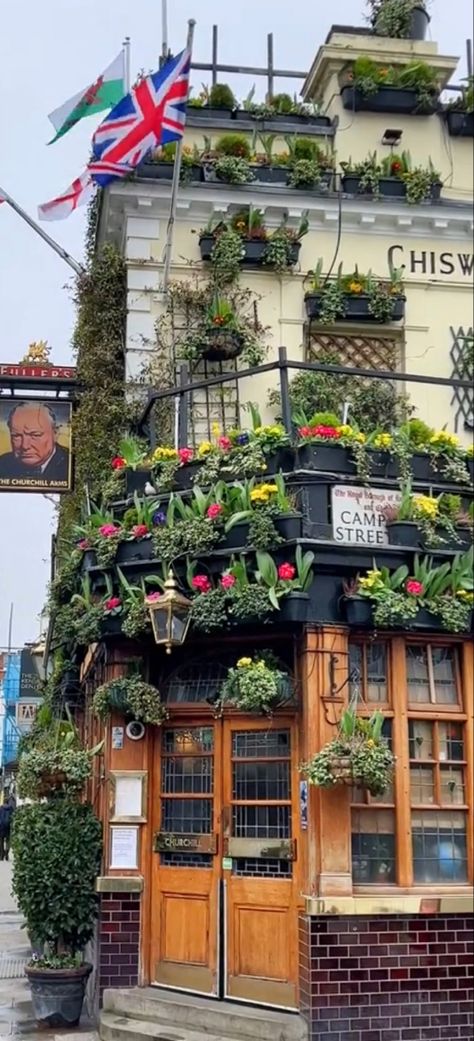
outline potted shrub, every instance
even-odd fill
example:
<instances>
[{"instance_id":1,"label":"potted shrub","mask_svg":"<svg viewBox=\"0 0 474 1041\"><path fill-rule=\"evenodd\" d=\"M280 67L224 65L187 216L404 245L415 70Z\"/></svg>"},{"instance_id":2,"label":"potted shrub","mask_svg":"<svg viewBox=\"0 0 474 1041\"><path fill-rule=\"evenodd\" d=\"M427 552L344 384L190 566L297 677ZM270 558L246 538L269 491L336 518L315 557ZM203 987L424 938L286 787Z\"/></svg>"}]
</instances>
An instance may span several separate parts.
<instances>
[{"instance_id":1,"label":"potted shrub","mask_svg":"<svg viewBox=\"0 0 474 1041\"><path fill-rule=\"evenodd\" d=\"M359 579L358 575L355 579L343 580L343 604L346 620L349 625L358 628L372 627L373 623L373 615L371 602L365 596L360 594Z\"/></svg>"},{"instance_id":2,"label":"potted shrub","mask_svg":"<svg viewBox=\"0 0 474 1041\"><path fill-rule=\"evenodd\" d=\"M370 270L366 275L360 273L357 268L352 274L344 275L341 263L335 279L329 280L322 275L323 261L321 257L315 269L308 273L309 290L305 295L305 307L308 318L326 325L339 321L360 321L385 323L400 320L404 317L406 298L403 291L402 276L402 269L392 269L388 282L376 279Z\"/></svg>"},{"instance_id":3,"label":"potted shrub","mask_svg":"<svg viewBox=\"0 0 474 1041\"><path fill-rule=\"evenodd\" d=\"M402 39L424 40L426 35L430 19L428 12L428 6L429 0L368 0L369 14L369 21L376 35Z\"/></svg>"},{"instance_id":4,"label":"potted shrub","mask_svg":"<svg viewBox=\"0 0 474 1041\"><path fill-rule=\"evenodd\" d=\"M430 159L427 167L413 167L409 152L403 152L401 156L389 156L380 163L375 152L364 161L354 164L351 159L340 164L343 171L342 184L343 190L349 194L366 194L378 199L386 196L391 197L405 198L408 204L417 204L428 201L435 201L440 198L442 185L440 175L435 169Z\"/></svg>"},{"instance_id":5,"label":"potted shrub","mask_svg":"<svg viewBox=\"0 0 474 1041\"><path fill-rule=\"evenodd\" d=\"M214 120L219 121L223 119L230 119L236 106L236 99L230 87L226 84L214 84L210 89L204 88L201 94L196 98L189 99L187 108L192 110L199 119Z\"/></svg>"},{"instance_id":6,"label":"potted shrub","mask_svg":"<svg viewBox=\"0 0 474 1041\"><path fill-rule=\"evenodd\" d=\"M307 213L303 214L298 229L289 228L285 220L273 233L269 234L263 223L263 212L252 207L247 207L233 216L230 227L222 222L212 229L207 229L201 234L199 242L202 260L212 262L216 271L228 274L243 265L247 266L262 265L283 271L297 263L301 246L301 240L308 230Z\"/></svg>"},{"instance_id":7,"label":"potted shrub","mask_svg":"<svg viewBox=\"0 0 474 1041\"><path fill-rule=\"evenodd\" d=\"M15 813L12 832L13 868L13 890L30 935L44 951L27 964L25 971L30 985L34 1016L39 1026L46 1029L73 1028L79 1024L86 984L93 966L84 961L84 948L92 938L98 911L95 883L101 864L101 826L89 804L76 801L73 797L65 795L19 807Z\"/></svg>"},{"instance_id":8,"label":"potted shrub","mask_svg":"<svg viewBox=\"0 0 474 1041\"><path fill-rule=\"evenodd\" d=\"M358 58L350 68L345 71L341 95L343 107L348 110L355 111L361 110L388 113L396 113L418 115L430 115L437 111L439 99L439 84L436 72L433 68L422 61L414 61L402 66L392 66L380 65L367 56Z\"/></svg>"},{"instance_id":9,"label":"potted shrub","mask_svg":"<svg viewBox=\"0 0 474 1041\"><path fill-rule=\"evenodd\" d=\"M446 108L444 113L450 136L457 137L465 137L472 138L474 135L474 76L470 75L467 79L468 86L461 96L454 101Z\"/></svg>"},{"instance_id":10,"label":"potted shrub","mask_svg":"<svg viewBox=\"0 0 474 1041\"><path fill-rule=\"evenodd\" d=\"M158 689L152 685L144 681L138 673L108 681L97 688L93 698L93 710L96 716L102 720L108 719L112 713L117 713L129 719L140 721L147 725L160 726L168 716L166 706L162 703Z\"/></svg>"},{"instance_id":11,"label":"potted shrub","mask_svg":"<svg viewBox=\"0 0 474 1041\"><path fill-rule=\"evenodd\" d=\"M361 788L368 791L374 796L382 796L391 783L395 764L395 758L382 734L384 718L381 712L374 713L370 719L365 719L357 715L355 707L351 707L343 712L337 737L325 746L308 762L302 765L302 770L310 783L322 788L330 789L340 785Z\"/></svg>"},{"instance_id":12,"label":"potted shrub","mask_svg":"<svg viewBox=\"0 0 474 1041\"><path fill-rule=\"evenodd\" d=\"M430 557L421 559L416 555L412 575L405 564L391 574L388 568L379 568L375 565L364 577L358 579L358 593L372 601L374 627L410 629L415 628L442 630L455 633L469 631L472 619L473 591L473 564L474 556L472 547L467 553L457 555L453 561L434 568Z\"/></svg>"},{"instance_id":13,"label":"potted shrub","mask_svg":"<svg viewBox=\"0 0 474 1041\"><path fill-rule=\"evenodd\" d=\"M294 563L286 561L277 566L268 553L260 552L256 553L257 565L256 577L258 581L268 588L268 595L273 606L280 611L281 620L294 623L302 623L306 621L309 608L309 593L313 580L313 571L314 555L310 550L303 554L302 547L297 545Z\"/></svg>"},{"instance_id":14,"label":"potted shrub","mask_svg":"<svg viewBox=\"0 0 474 1041\"><path fill-rule=\"evenodd\" d=\"M300 468L325 472L351 474L355 473L355 467L351 452L346 444L341 443L342 436L341 425L336 413L316 413L310 420L308 424L304 424L297 429L298 440L297 461Z\"/></svg>"},{"instance_id":15,"label":"potted shrub","mask_svg":"<svg viewBox=\"0 0 474 1041\"><path fill-rule=\"evenodd\" d=\"M293 503L286 493L283 476L279 474L271 481L257 483L255 477L244 483L236 482L231 485L224 485L223 494L223 501L225 513L225 536L219 548L237 549L247 545L259 550L270 550L283 543L301 537L302 515L293 509Z\"/></svg>"},{"instance_id":16,"label":"potted shrub","mask_svg":"<svg viewBox=\"0 0 474 1041\"><path fill-rule=\"evenodd\" d=\"M172 181L174 176L176 149L176 143L171 142L162 146L145 157L137 168L135 176L142 179L162 180L161 179ZM202 168L199 150L196 145L192 146L182 146L181 157L180 182L183 184L202 181Z\"/></svg>"},{"instance_id":17,"label":"potted shrub","mask_svg":"<svg viewBox=\"0 0 474 1041\"><path fill-rule=\"evenodd\" d=\"M389 541L391 545L420 549L438 546L444 549L457 549L472 542L472 524L468 515L462 512L460 497L444 494L437 497L413 494L410 481L402 489L402 497L399 505L388 507L384 511Z\"/></svg>"},{"instance_id":18,"label":"potted shrub","mask_svg":"<svg viewBox=\"0 0 474 1041\"><path fill-rule=\"evenodd\" d=\"M276 709L290 700L293 693L293 685L289 673L279 667L274 655L269 652L261 652L253 657L241 657L234 667L230 668L220 689L215 707L222 713L227 706L246 712L257 712L271 716Z\"/></svg>"}]
</instances>

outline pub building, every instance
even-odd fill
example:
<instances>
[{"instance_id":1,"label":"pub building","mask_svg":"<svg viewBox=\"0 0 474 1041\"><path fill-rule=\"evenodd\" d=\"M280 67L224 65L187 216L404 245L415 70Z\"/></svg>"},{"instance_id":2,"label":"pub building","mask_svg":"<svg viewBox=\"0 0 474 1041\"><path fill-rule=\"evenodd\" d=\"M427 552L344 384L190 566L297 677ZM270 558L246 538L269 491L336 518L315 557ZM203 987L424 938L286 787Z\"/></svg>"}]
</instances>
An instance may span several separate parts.
<instances>
[{"instance_id":1,"label":"pub building","mask_svg":"<svg viewBox=\"0 0 474 1041\"><path fill-rule=\"evenodd\" d=\"M193 163L179 190L171 273L173 284L210 274L218 224L228 230L244 210L239 286L259 299L251 304L259 328L271 332L265 363L236 358L192 357L184 376L178 348L188 324L173 309L169 361L175 365L176 387L155 382L140 427L152 450L164 446L157 409L179 398L177 448L193 450L174 475L173 495L186 505L192 501L193 478L210 455L257 441L264 454L265 473L220 473L226 486L252 479L263 503L281 474L289 504L275 520L280 536L263 560L242 526L227 527L209 549L190 546L171 562L143 548L161 544L152 538L123 543L111 569L116 598L126 600L117 567L132 588L145 582L149 628L133 638L122 631L119 608L106 633L78 656L84 700L78 714L88 746L106 738L88 793L104 824L105 846L95 960L102 1038L148 1032L205 1027L212 1036L371 1041L472 1037L469 975L473 886L473 652L469 611L455 622L422 600L422 586L443 563L466 574L448 588L449 604L469 601L469 528L431 543L412 521L405 538L389 536L403 481L390 433L373 451L369 475L354 460L355 433L371 434L378 421L351 423L351 400L337 408L332 397L316 412L337 412L343 429L331 443L328 421L292 421L294 379L303 373L344 380L355 370L359 386L407 392L415 417L432 428L428 448L416 444L409 459L412 496L458 496L465 512L472 500L472 458L467 453L472 431L472 400L460 357L472 331L472 140L453 135L447 82L458 83L457 60L424 39L394 40L359 28L332 27L301 87L305 103L318 102L318 117L267 113L256 129L275 134L274 156L289 150L284 138L313 143L326 160L323 187L318 174L310 185L281 175L285 163L251 161L252 179L238 184L215 163L223 135L240 134L250 148L255 122L250 111L189 107L184 141ZM173 164L158 155L129 180L111 186L101 199L95 249L114 243L127 259L126 378L133 383L171 318L159 290ZM348 706L360 724L378 713L396 766L384 790L339 776L326 788L305 765L340 734ZM433 69L432 106L421 107L399 86L375 88L369 102L357 85L356 59L371 58L375 68L403 69L416 60ZM113 706L104 723L92 709L97 688L135 676L155 687L164 712L153 726ZM434 164L436 188L410 201L390 164L394 153L410 152L412 169ZM126 467L113 516L119 525L157 472ZM399 304L375 320L369 305L372 279L390 281L389 261L402 268L403 291L392 281ZM264 704L241 677L257 658L278 672L280 697ZM254 243L268 242L282 223L296 232L287 266L259 262ZM390 590L404 601L396 621L366 592L404 567L403 584ZM321 309L322 296L340 264L345 277L335 311ZM244 591L273 590L266 607L244 612ZM361 183L361 164L376 151L386 173ZM88 572L93 589L105 595L104 568L94 561ZM438 467L432 456L442 430L453 435ZM257 404L261 415L252 430L247 402ZM202 161L203 135L211 136L211 160ZM252 238L250 209L266 233ZM157 495L160 511L168 511L170 490ZM362 725L365 746L378 743ZM228 602L218 599L227 576ZM234 696L222 701L233 675ZM313 273L322 257L320 282ZM301 219L308 232L297 239Z\"/></svg>"}]
</instances>

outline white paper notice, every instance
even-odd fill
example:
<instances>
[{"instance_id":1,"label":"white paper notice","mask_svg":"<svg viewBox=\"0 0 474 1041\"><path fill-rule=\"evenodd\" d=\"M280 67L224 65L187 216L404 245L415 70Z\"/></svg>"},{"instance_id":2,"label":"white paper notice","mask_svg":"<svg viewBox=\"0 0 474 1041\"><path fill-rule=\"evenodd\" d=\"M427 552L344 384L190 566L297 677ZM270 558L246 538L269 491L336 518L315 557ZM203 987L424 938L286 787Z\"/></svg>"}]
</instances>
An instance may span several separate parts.
<instances>
[{"instance_id":1,"label":"white paper notice","mask_svg":"<svg viewBox=\"0 0 474 1041\"><path fill-rule=\"evenodd\" d=\"M142 817L142 789L143 781L142 777L132 776L116 776L115 781L115 817Z\"/></svg>"},{"instance_id":2,"label":"white paper notice","mask_svg":"<svg viewBox=\"0 0 474 1041\"><path fill-rule=\"evenodd\" d=\"M111 829L111 849L110 868L119 869L134 869L138 867L137 859L138 857L138 827L116 827L114 825Z\"/></svg>"}]
</instances>

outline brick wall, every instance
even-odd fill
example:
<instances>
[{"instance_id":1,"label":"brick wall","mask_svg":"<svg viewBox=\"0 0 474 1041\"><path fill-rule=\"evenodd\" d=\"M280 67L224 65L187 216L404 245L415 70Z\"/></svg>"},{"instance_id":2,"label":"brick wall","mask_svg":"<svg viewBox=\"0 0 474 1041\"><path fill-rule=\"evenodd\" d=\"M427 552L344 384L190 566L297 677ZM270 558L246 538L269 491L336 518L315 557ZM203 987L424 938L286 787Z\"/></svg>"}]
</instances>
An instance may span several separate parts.
<instances>
[{"instance_id":1,"label":"brick wall","mask_svg":"<svg viewBox=\"0 0 474 1041\"><path fill-rule=\"evenodd\" d=\"M119 987L134 986L138 985L139 969L140 903L140 893L118 893L102 893L99 923L99 943L100 947L99 964L99 985L101 994L106 987Z\"/></svg>"},{"instance_id":2,"label":"brick wall","mask_svg":"<svg viewBox=\"0 0 474 1041\"><path fill-rule=\"evenodd\" d=\"M464 915L408 917L407 916L326 918L302 916L300 920L300 963L301 1009L311 1025L311 1041L451 1041L474 1038L473 995L472 991L473 935L472 921Z\"/></svg>"}]
</instances>

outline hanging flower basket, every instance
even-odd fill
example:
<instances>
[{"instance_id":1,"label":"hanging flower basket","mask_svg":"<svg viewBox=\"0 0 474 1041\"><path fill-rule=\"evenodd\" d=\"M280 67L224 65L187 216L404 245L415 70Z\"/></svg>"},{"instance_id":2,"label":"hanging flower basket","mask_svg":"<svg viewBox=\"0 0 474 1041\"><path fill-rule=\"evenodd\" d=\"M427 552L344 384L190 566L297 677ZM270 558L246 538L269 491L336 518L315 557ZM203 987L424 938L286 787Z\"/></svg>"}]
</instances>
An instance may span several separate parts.
<instances>
[{"instance_id":1,"label":"hanging flower basket","mask_svg":"<svg viewBox=\"0 0 474 1041\"><path fill-rule=\"evenodd\" d=\"M355 708L349 708L343 713L338 736L314 755L312 759L301 767L311 784L328 789L341 785L368 790L373 796L382 795L390 785L395 763L395 758L382 734L384 718L380 712L375 712L370 719L365 719L358 715Z\"/></svg>"},{"instance_id":2,"label":"hanging flower basket","mask_svg":"<svg viewBox=\"0 0 474 1041\"><path fill-rule=\"evenodd\" d=\"M203 358L210 361L220 361L229 360L239 356L244 346L244 341L241 333L238 330L215 327L207 330L205 344L203 344L202 355Z\"/></svg>"}]
</instances>

